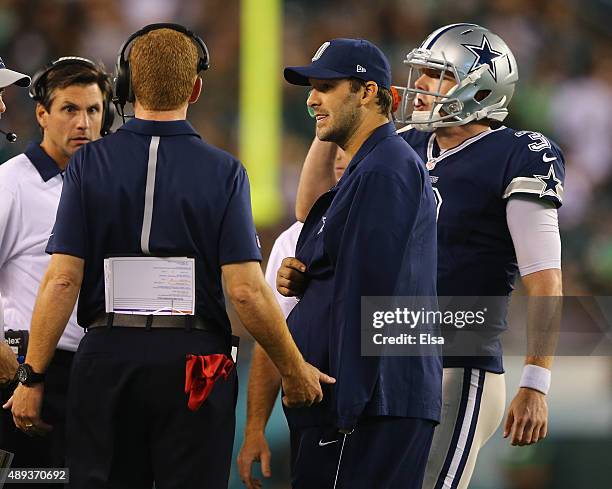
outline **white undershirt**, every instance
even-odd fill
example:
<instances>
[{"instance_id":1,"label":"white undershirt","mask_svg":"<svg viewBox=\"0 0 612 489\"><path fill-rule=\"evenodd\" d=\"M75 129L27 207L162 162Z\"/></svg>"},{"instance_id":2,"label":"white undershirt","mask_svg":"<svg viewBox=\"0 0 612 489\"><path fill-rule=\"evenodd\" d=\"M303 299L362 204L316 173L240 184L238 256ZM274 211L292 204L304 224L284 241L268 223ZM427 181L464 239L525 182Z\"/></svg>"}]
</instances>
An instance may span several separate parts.
<instances>
[{"instance_id":1,"label":"white undershirt","mask_svg":"<svg viewBox=\"0 0 612 489\"><path fill-rule=\"evenodd\" d=\"M513 195L507 203L506 212L507 223L512 239L521 276L548 269L561 269L561 245L558 222L557 210L552 202L523 195Z\"/></svg>"},{"instance_id":2,"label":"white undershirt","mask_svg":"<svg viewBox=\"0 0 612 489\"><path fill-rule=\"evenodd\" d=\"M297 297L284 297L276 290L276 274L284 258L289 257L294 257L296 253L296 246L303 224L298 221L278 236L274 244L270 254L266 268L265 277L275 296L286 318L298 302Z\"/></svg>"}]
</instances>

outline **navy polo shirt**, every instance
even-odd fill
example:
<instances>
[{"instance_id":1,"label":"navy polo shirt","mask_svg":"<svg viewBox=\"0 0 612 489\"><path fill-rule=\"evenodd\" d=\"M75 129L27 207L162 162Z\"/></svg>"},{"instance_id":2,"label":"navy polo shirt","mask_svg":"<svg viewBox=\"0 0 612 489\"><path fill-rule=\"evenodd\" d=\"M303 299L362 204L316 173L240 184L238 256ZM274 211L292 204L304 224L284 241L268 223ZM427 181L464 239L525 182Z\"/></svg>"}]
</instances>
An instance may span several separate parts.
<instances>
[{"instance_id":1,"label":"navy polo shirt","mask_svg":"<svg viewBox=\"0 0 612 489\"><path fill-rule=\"evenodd\" d=\"M221 265L237 262L261 260L251 209L248 177L241 163L231 155L203 141L186 120L162 122L132 119L115 133L84 146L73 155L67 168L55 225L46 252L72 255L85 259L84 277L79 297L78 323L86 328L97 315L105 312L103 268L103 259L110 256L142 256L141 245L148 161L152 137L159 136L149 248L153 256L188 256L196 259L196 314L228 334L232 330L226 313L221 280Z\"/></svg>"},{"instance_id":2,"label":"navy polo shirt","mask_svg":"<svg viewBox=\"0 0 612 489\"><path fill-rule=\"evenodd\" d=\"M439 421L441 404L441 360L439 356L369 357L361 356L361 297L367 296L436 296L436 217L435 200L426 169L417 155L396 132L394 125L390 123L379 127L363 144L350 163L339 183L315 203L306 220L297 245L297 258L306 264L309 281L305 293L288 318L290 330L305 359L337 379L336 385L326 386L324 402L309 408L285 409L289 423L294 428L330 424L350 430L360 417L380 415L421 418Z\"/></svg>"}]
</instances>

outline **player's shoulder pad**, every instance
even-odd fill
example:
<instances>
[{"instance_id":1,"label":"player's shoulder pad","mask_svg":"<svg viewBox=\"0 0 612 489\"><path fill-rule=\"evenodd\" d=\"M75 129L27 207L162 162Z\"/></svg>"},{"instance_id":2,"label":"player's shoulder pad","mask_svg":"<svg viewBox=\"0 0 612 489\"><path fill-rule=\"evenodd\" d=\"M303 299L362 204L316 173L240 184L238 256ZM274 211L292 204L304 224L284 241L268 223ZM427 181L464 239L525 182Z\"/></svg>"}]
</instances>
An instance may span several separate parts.
<instances>
[{"instance_id":1,"label":"player's shoulder pad","mask_svg":"<svg viewBox=\"0 0 612 489\"><path fill-rule=\"evenodd\" d=\"M539 132L531 131L516 131L512 129L505 131L504 138L508 144L507 149L509 154L508 165L505 176L503 198L506 199L515 194L525 194L553 202L556 207L560 207L563 199L565 168L563 153L557 144Z\"/></svg>"}]
</instances>

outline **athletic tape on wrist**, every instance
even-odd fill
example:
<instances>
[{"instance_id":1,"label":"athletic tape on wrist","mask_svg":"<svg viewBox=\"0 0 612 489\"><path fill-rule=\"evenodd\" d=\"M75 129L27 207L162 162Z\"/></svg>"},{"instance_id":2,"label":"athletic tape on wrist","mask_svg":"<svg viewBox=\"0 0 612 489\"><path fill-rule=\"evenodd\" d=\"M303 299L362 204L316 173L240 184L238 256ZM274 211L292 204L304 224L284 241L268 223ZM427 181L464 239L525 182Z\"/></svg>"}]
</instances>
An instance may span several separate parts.
<instances>
[{"instance_id":1,"label":"athletic tape on wrist","mask_svg":"<svg viewBox=\"0 0 612 489\"><path fill-rule=\"evenodd\" d=\"M524 366L520 382L520 387L527 387L538 391L546 395L549 390L551 382L551 372L549 369L535 365L529 364Z\"/></svg>"}]
</instances>

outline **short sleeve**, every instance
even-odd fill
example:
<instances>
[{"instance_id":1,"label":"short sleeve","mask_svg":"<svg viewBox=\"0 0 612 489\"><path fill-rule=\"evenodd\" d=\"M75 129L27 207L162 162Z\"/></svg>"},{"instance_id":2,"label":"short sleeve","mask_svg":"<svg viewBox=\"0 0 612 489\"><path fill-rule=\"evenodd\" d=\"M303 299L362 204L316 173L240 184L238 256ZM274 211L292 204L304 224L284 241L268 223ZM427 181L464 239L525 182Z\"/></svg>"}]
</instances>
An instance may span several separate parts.
<instances>
[{"instance_id":1,"label":"short sleeve","mask_svg":"<svg viewBox=\"0 0 612 489\"><path fill-rule=\"evenodd\" d=\"M15 201L14 195L10 190L0 186L0 268L4 265L9 258L14 247L15 235L12 231L16 229L14 220L15 206L14 207Z\"/></svg>"},{"instance_id":2,"label":"short sleeve","mask_svg":"<svg viewBox=\"0 0 612 489\"><path fill-rule=\"evenodd\" d=\"M551 202L558 208L562 205L563 197L565 172L564 157L559 147L539 132L519 131L514 134L516 140L512 152L512 157L505 176L502 199L506 199L514 195L528 195L537 199L541 199Z\"/></svg>"},{"instance_id":3,"label":"short sleeve","mask_svg":"<svg viewBox=\"0 0 612 489\"><path fill-rule=\"evenodd\" d=\"M219 265L247 261L261 261L262 259L258 237L254 225L251 206L249 181L246 172L241 166L234 180L229 199L221 225L219 245Z\"/></svg>"},{"instance_id":4,"label":"short sleeve","mask_svg":"<svg viewBox=\"0 0 612 489\"><path fill-rule=\"evenodd\" d=\"M84 259L86 254L86 220L84 214L84 208L82 200L82 163L82 151L78 151L71 159L63 176L63 184L61 196L52 233L49 239L46 250L48 254L60 253L79 257Z\"/></svg>"}]
</instances>

